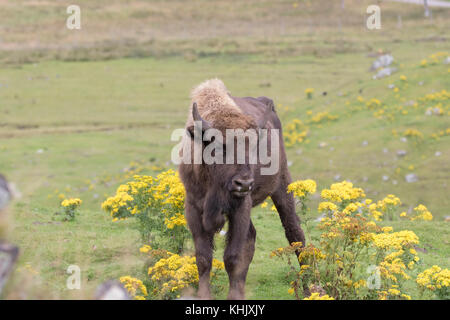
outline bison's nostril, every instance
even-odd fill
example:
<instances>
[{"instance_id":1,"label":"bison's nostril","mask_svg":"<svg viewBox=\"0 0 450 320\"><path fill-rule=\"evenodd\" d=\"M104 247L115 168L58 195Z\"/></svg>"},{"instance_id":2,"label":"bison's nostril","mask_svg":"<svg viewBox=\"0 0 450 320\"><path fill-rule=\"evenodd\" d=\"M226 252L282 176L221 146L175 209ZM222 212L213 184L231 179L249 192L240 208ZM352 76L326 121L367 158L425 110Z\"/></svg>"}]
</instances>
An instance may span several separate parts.
<instances>
[{"instance_id":1,"label":"bison's nostril","mask_svg":"<svg viewBox=\"0 0 450 320\"><path fill-rule=\"evenodd\" d=\"M236 179L234 180L233 181L234 185L236 186L239 191L247 191L252 189L254 182L254 180L252 179L245 179L247 180L240 179Z\"/></svg>"}]
</instances>

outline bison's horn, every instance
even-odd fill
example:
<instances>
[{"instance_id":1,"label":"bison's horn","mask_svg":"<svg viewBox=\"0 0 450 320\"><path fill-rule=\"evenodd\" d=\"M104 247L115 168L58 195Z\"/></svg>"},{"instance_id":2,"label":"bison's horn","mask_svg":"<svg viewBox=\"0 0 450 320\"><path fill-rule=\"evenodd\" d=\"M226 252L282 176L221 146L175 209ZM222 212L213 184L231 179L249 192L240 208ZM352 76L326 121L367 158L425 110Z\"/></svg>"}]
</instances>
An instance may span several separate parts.
<instances>
[{"instance_id":1,"label":"bison's horn","mask_svg":"<svg viewBox=\"0 0 450 320\"><path fill-rule=\"evenodd\" d=\"M201 121L202 123L202 129L203 131L208 129L212 127L210 123L202 118L199 113L198 109L197 104L198 103L194 102L192 108L192 113L193 119L196 123L196 121Z\"/></svg>"}]
</instances>

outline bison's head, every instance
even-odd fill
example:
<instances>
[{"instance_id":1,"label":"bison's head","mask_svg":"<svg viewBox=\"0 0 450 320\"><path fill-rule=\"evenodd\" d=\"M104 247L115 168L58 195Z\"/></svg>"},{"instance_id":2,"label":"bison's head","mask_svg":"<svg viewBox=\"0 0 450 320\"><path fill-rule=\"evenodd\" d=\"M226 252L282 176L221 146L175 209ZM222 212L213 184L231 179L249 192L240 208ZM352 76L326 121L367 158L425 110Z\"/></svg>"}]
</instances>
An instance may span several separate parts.
<instances>
[{"instance_id":1,"label":"bison's head","mask_svg":"<svg viewBox=\"0 0 450 320\"><path fill-rule=\"evenodd\" d=\"M258 167L258 146L261 136L261 129L265 127L272 110L269 106L259 121L252 121L252 125L248 128L238 129L230 129L226 122L222 123L211 123L200 116L196 103L194 103L192 109L192 116L195 124L187 128L191 138L198 139L197 143L202 145L202 172L205 176L209 188L218 192L226 192L230 196L234 198L244 198L250 195L254 188L255 176L255 172ZM210 156L212 160L204 157Z\"/></svg>"}]
</instances>

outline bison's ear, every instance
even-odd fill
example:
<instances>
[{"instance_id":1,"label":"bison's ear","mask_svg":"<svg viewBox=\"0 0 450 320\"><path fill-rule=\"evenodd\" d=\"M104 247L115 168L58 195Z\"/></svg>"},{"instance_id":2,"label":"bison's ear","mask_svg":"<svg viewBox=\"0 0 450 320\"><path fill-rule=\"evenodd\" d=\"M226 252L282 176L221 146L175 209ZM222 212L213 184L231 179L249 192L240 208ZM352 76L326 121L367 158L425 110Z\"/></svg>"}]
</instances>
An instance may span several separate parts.
<instances>
[{"instance_id":1,"label":"bison's ear","mask_svg":"<svg viewBox=\"0 0 450 320\"><path fill-rule=\"evenodd\" d=\"M275 111L275 107L274 102L273 100L267 97L263 96L259 97L256 99L260 101L263 103L271 109L271 111Z\"/></svg>"},{"instance_id":2,"label":"bison's ear","mask_svg":"<svg viewBox=\"0 0 450 320\"><path fill-rule=\"evenodd\" d=\"M258 128L262 129L265 128L266 124L270 118L274 109L273 110L273 106L267 105L266 106L266 110L265 110L263 115L259 120L257 123Z\"/></svg>"}]
</instances>

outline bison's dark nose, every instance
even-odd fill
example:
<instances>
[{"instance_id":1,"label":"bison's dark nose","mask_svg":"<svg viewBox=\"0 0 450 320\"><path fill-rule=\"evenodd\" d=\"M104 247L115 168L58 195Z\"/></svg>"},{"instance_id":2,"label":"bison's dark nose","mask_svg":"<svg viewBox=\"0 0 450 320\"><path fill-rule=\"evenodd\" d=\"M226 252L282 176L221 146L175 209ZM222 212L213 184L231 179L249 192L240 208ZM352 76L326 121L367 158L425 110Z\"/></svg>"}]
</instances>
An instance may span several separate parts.
<instances>
[{"instance_id":1,"label":"bison's dark nose","mask_svg":"<svg viewBox=\"0 0 450 320\"><path fill-rule=\"evenodd\" d=\"M237 178L232 180L232 190L234 194L239 196L243 196L250 192L252 189L254 185L254 179L243 179Z\"/></svg>"}]
</instances>

